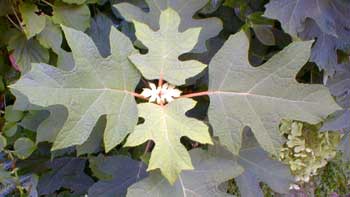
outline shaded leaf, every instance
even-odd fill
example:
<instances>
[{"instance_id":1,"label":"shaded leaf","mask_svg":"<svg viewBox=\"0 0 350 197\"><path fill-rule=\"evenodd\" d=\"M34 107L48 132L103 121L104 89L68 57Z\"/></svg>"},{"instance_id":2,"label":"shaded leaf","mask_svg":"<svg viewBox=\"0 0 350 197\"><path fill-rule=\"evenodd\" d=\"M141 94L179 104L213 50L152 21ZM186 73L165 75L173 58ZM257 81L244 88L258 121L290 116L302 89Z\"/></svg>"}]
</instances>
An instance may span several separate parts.
<instances>
[{"instance_id":1,"label":"shaded leaf","mask_svg":"<svg viewBox=\"0 0 350 197\"><path fill-rule=\"evenodd\" d=\"M276 43L274 35L271 29L268 25L253 25L252 27L257 37L264 45L271 46L275 45Z\"/></svg>"},{"instance_id":2,"label":"shaded leaf","mask_svg":"<svg viewBox=\"0 0 350 197\"><path fill-rule=\"evenodd\" d=\"M340 110L333 114L323 123L323 128L322 126L321 131L343 131L347 129L350 129L350 109L343 109L345 110Z\"/></svg>"},{"instance_id":3,"label":"shaded leaf","mask_svg":"<svg viewBox=\"0 0 350 197\"><path fill-rule=\"evenodd\" d=\"M17 139L14 144L14 152L17 157L21 159L25 159L29 157L33 152L36 148L36 147L33 141L28 138L22 137L18 139Z\"/></svg>"},{"instance_id":4,"label":"shaded leaf","mask_svg":"<svg viewBox=\"0 0 350 197\"><path fill-rule=\"evenodd\" d=\"M0 135L0 152L4 150L4 149L7 145L7 141L5 137L2 135Z\"/></svg>"},{"instance_id":5,"label":"shaded leaf","mask_svg":"<svg viewBox=\"0 0 350 197\"><path fill-rule=\"evenodd\" d=\"M61 188L68 188L72 190L76 194L84 194L88 189L94 182L89 176L84 173L84 170L86 161L85 159L64 157L64 158L56 159L49 163L48 164L51 169L51 171L43 175L40 179L38 185L38 190L40 195L44 195L51 194L57 190Z\"/></svg>"},{"instance_id":6,"label":"shaded leaf","mask_svg":"<svg viewBox=\"0 0 350 197\"><path fill-rule=\"evenodd\" d=\"M327 84L326 85L330 90L331 94L336 97L337 103L344 108L350 108L350 64L340 64L342 65L337 65L337 69L335 74L331 78L327 80Z\"/></svg>"},{"instance_id":7,"label":"shaded leaf","mask_svg":"<svg viewBox=\"0 0 350 197\"><path fill-rule=\"evenodd\" d=\"M280 193L288 193L289 189L291 183L293 183L293 178L289 169L289 166L285 165L278 161L271 158L268 153L261 148L251 132L246 131L243 135L242 143L242 147L240 150L238 158L238 162L244 169L244 173L241 175L235 178L235 180L239 188L240 194L247 197L253 197L264 196L259 184L261 182L265 183L274 191Z\"/></svg>"},{"instance_id":8,"label":"shaded leaf","mask_svg":"<svg viewBox=\"0 0 350 197\"><path fill-rule=\"evenodd\" d=\"M79 156L85 154L89 154L98 152L101 148L103 137L103 132L105 129L106 123L106 119L105 117L101 117L97 122L90 135L88 139L82 145L78 145L76 148L78 157Z\"/></svg>"},{"instance_id":9,"label":"shaded leaf","mask_svg":"<svg viewBox=\"0 0 350 197\"><path fill-rule=\"evenodd\" d=\"M53 9L53 15L52 19L54 23L58 24L62 24L69 27L74 28L81 31L84 31L89 27L90 23L90 11L87 5L83 4L84 5L71 5L62 3L56 0Z\"/></svg>"},{"instance_id":10,"label":"shaded leaf","mask_svg":"<svg viewBox=\"0 0 350 197\"><path fill-rule=\"evenodd\" d=\"M45 16L41 16L35 13L38 11L36 4L35 6L35 4L23 2L23 3L20 4L19 9L21 13L23 21L23 26L24 32L26 35L27 39L29 39L31 38L42 31L43 30L45 26L46 20Z\"/></svg>"},{"instance_id":11,"label":"shaded leaf","mask_svg":"<svg viewBox=\"0 0 350 197\"><path fill-rule=\"evenodd\" d=\"M71 70L74 66L74 62L73 57L71 53L64 50L61 47L63 39L62 32L59 26L54 24L51 20L47 19L45 28L43 30L37 37L37 39L43 47L50 48L57 54L58 57L57 62L57 67L58 67L65 70Z\"/></svg>"},{"instance_id":12,"label":"shaded leaf","mask_svg":"<svg viewBox=\"0 0 350 197\"><path fill-rule=\"evenodd\" d=\"M89 162L91 167L91 163L95 166L91 169L94 171L94 174L106 174L101 177L98 175L101 180L94 184L89 190L88 195L96 197L106 197L125 196L128 188L131 185L147 176L146 170L146 166L142 162L133 160L128 157L124 156L120 156L104 157L100 155ZM104 178L108 174L108 179Z\"/></svg>"},{"instance_id":13,"label":"shaded leaf","mask_svg":"<svg viewBox=\"0 0 350 197\"><path fill-rule=\"evenodd\" d=\"M41 46L37 40L32 38L32 39L27 40L25 36L21 33L17 32L10 39L8 44L8 48L10 51L13 50L13 54L14 58L16 64L20 66L20 71L24 73L28 72L29 71L31 67L31 63L47 63L49 60L49 54L48 50Z\"/></svg>"},{"instance_id":14,"label":"shaded leaf","mask_svg":"<svg viewBox=\"0 0 350 197\"><path fill-rule=\"evenodd\" d=\"M103 57L106 57L110 55L110 44L109 37L110 31L112 26L114 26L112 20L107 17L106 15L102 14L98 14L93 18L90 29L87 32L93 40L95 43L100 53Z\"/></svg>"},{"instance_id":15,"label":"shaded leaf","mask_svg":"<svg viewBox=\"0 0 350 197\"><path fill-rule=\"evenodd\" d=\"M12 105L5 107L5 113L4 117L6 121L11 122L17 122L21 120L24 116L24 112L22 111L15 110Z\"/></svg>"},{"instance_id":16,"label":"shaded leaf","mask_svg":"<svg viewBox=\"0 0 350 197\"><path fill-rule=\"evenodd\" d=\"M304 121L314 124L320 122L329 114L341 108L334 101L326 87L316 84L301 84L296 81L295 76L301 68L307 62L310 52L311 42L294 42L273 57L267 62L261 66L257 67L251 66L248 60L248 54L249 42L244 32L239 32L229 38L224 45L212 60L209 66L209 94L210 98L209 115L209 121L213 127L214 135L219 137L222 144L228 147L233 153L238 154L241 143L242 132L244 127L249 126L253 132L261 146L268 152L278 155L281 144L281 139L278 130L278 125L282 119L290 119Z\"/></svg>"},{"instance_id":17,"label":"shaded leaf","mask_svg":"<svg viewBox=\"0 0 350 197\"><path fill-rule=\"evenodd\" d=\"M159 168L164 176L166 177L171 184L173 184L182 170L188 170L193 169L190 157L185 147L181 144L180 139L181 137L186 136L195 141L205 144L212 144L207 125L200 121L193 118L186 117L185 113L195 106L196 102L190 99L178 99L162 107L162 106L151 103L143 103L138 105L139 115L145 119L144 123L137 126L134 131L129 136L125 145L126 146L137 146L149 140L153 140L155 144L149 163L147 171Z\"/></svg>"},{"instance_id":18,"label":"shaded leaf","mask_svg":"<svg viewBox=\"0 0 350 197\"><path fill-rule=\"evenodd\" d=\"M190 150L190 154L194 165L194 170L188 170L184 171L179 175L179 179L171 186L159 172L152 172L150 176L131 186L128 190L127 197L136 197L140 196L147 197L162 196L165 194L169 197L191 196L212 197L218 197L233 196L228 194L223 190L219 188L221 184L241 174L244 170L236 163L238 162L225 156L228 156L224 154L211 154L206 151L198 149Z\"/></svg>"},{"instance_id":19,"label":"shaded leaf","mask_svg":"<svg viewBox=\"0 0 350 197\"><path fill-rule=\"evenodd\" d=\"M48 115L48 111L44 110L40 111L29 111L21 121L19 124L22 127L29 130L33 131L37 131L38 128L41 122L46 119Z\"/></svg>"},{"instance_id":20,"label":"shaded leaf","mask_svg":"<svg viewBox=\"0 0 350 197\"><path fill-rule=\"evenodd\" d=\"M348 11L350 8L350 3L342 0L301 0L297 1L281 0L274 0L269 2L266 6L265 16L271 18L276 19L280 21L284 30L288 33L294 36L299 36L304 39L312 39L317 38L316 43L312 50L311 61L315 62L321 68L326 70L328 74L332 75L335 69L337 61L336 62L337 57L336 52L337 49L345 49L350 47L350 40L348 35L350 32L350 23L348 19L350 15Z\"/></svg>"}]
</instances>

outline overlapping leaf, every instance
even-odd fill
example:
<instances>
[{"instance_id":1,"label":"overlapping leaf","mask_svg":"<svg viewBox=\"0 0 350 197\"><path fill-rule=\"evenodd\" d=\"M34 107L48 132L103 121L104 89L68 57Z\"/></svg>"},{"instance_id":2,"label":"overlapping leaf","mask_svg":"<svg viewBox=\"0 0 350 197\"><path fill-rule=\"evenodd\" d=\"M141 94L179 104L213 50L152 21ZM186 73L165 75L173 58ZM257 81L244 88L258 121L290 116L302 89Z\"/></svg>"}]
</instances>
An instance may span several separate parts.
<instances>
[{"instance_id":1,"label":"overlapping leaf","mask_svg":"<svg viewBox=\"0 0 350 197\"><path fill-rule=\"evenodd\" d=\"M76 5L72 4L72 5L61 3L63 2L56 1L54 5L53 10L54 14L52 18L53 22L60 25L61 24L82 31L84 31L89 27L90 23L90 11L88 5L83 4L81 5Z\"/></svg>"},{"instance_id":2,"label":"overlapping leaf","mask_svg":"<svg viewBox=\"0 0 350 197\"><path fill-rule=\"evenodd\" d=\"M39 42L36 39L32 38L28 40L27 39L23 33L16 31L13 34L13 35L9 41L8 45L8 49L9 51L13 51L13 55L15 59L15 63L20 66L20 71L24 73L28 72L30 69L31 63L38 63L42 62L47 63L49 60L49 54L48 50L41 46Z\"/></svg>"},{"instance_id":3,"label":"overlapping leaf","mask_svg":"<svg viewBox=\"0 0 350 197\"><path fill-rule=\"evenodd\" d=\"M90 186L94 183L92 178L85 174L84 171L86 160L85 159L73 158L66 157L64 158L57 159L47 164L51 167L51 171L43 176L40 180L38 186L39 194L42 195L53 194L57 190L58 190L62 187L71 189L76 194L84 194Z\"/></svg>"},{"instance_id":4,"label":"overlapping leaf","mask_svg":"<svg viewBox=\"0 0 350 197\"><path fill-rule=\"evenodd\" d=\"M287 0L274 0L269 2L266 6L265 16L267 17L276 19L280 21L284 30L288 33L295 36L300 36L304 39L312 39L317 38L316 44L313 48L312 53L311 60L318 64L319 67L325 69L329 74L333 74L336 66L337 61L336 50L339 49L346 49L350 47L349 31L350 24L349 20L350 14L348 10L350 9L350 3L342 0L301 0L297 1L295 0L291 1Z\"/></svg>"},{"instance_id":5,"label":"overlapping leaf","mask_svg":"<svg viewBox=\"0 0 350 197\"><path fill-rule=\"evenodd\" d=\"M52 23L51 19L47 18L45 27L40 34L36 37L40 44L45 47L48 48L52 49L57 55L57 67L58 67L64 70L71 70L74 66L74 61L71 53L66 51L63 49L61 47L63 40L62 32L60 26Z\"/></svg>"},{"instance_id":6,"label":"overlapping leaf","mask_svg":"<svg viewBox=\"0 0 350 197\"><path fill-rule=\"evenodd\" d=\"M195 141L205 144L211 144L211 138L208 131L208 126L202 122L193 118L186 117L185 113L195 106L196 102L190 99L178 99L164 106L157 105L152 103L147 103L139 104L138 107L140 116L146 119L144 123L136 127L134 132L130 134L125 145L126 146L137 146L149 140L153 140L155 144L149 163L148 170L153 170L159 168L164 176L168 179L172 185L182 170L188 170L193 169L190 157L185 147L181 144L180 139L181 137L186 136Z\"/></svg>"},{"instance_id":7,"label":"overlapping leaf","mask_svg":"<svg viewBox=\"0 0 350 197\"><path fill-rule=\"evenodd\" d=\"M66 37L71 48L75 62L75 66L73 70L69 71L62 70L45 64L34 64L31 71L23 76L17 83L11 86L11 90L15 95L20 97L24 94L32 104L44 107L63 105L66 109L68 113L67 117L64 116L60 118L66 118L65 124L58 134L54 143L53 150L59 149L84 143L88 138L98 119L103 115L107 115L107 123L104 135L104 142L106 150L108 151L121 142L126 135L133 129L137 122L137 110L135 100L127 91L133 91L139 80L139 74L127 58L134 50L130 41L116 29L112 29L110 36L112 51L112 55L107 58L102 58L92 40L85 34L67 27L63 27Z\"/></svg>"},{"instance_id":8,"label":"overlapping leaf","mask_svg":"<svg viewBox=\"0 0 350 197\"><path fill-rule=\"evenodd\" d=\"M274 191L280 193L288 193L290 184L294 181L288 166L283 164L280 162L271 158L267 152L262 149L251 132L249 128L245 128L242 139L243 143L239 153L239 155L234 155L226 154L225 157L233 160L237 160L239 165L244 169L243 173L235 178L236 183L239 188L240 194L247 197L258 197L263 196L263 192L260 186L260 182L264 182ZM226 150L219 146L215 146L212 150L213 154L221 154Z\"/></svg>"},{"instance_id":9,"label":"overlapping leaf","mask_svg":"<svg viewBox=\"0 0 350 197\"><path fill-rule=\"evenodd\" d=\"M131 186L128 190L127 197L136 197L140 196L147 197L161 196L176 197L197 196L206 197L218 197L233 196L226 193L225 187L221 188L223 183L241 174L243 170L231 156L231 158L222 152L218 154L211 154L206 151L198 149L190 150L190 153L195 170L184 171L180 174L178 179L174 185L170 185L160 173L156 172L151 173L150 176Z\"/></svg>"},{"instance_id":10,"label":"overlapping leaf","mask_svg":"<svg viewBox=\"0 0 350 197\"><path fill-rule=\"evenodd\" d=\"M327 83L327 87L329 88L332 95L336 97L338 104L344 108L350 108L350 65L349 63L347 64L342 64L337 66L337 68L336 72L333 77L330 78Z\"/></svg>"},{"instance_id":11,"label":"overlapping leaf","mask_svg":"<svg viewBox=\"0 0 350 197\"><path fill-rule=\"evenodd\" d=\"M209 90L210 96L209 121L213 127L214 135L218 136L223 145L227 146L233 153L238 154L241 143L241 137L244 126L249 126L263 148L269 152L278 155L281 141L278 129L278 125L282 119L290 119L308 122L313 124L323 120L326 116L340 108L334 101L326 87L316 84L301 84L296 81L295 76L300 69L308 60L310 53L311 42L295 42L291 44L260 67L252 67L248 60L248 55L249 41L243 32L239 32L229 38L221 49L212 60L209 66Z\"/></svg>"},{"instance_id":12,"label":"overlapping leaf","mask_svg":"<svg viewBox=\"0 0 350 197\"><path fill-rule=\"evenodd\" d=\"M131 4L127 3L122 3L115 5L118 10L125 19L130 22L135 20L146 24L150 26L153 30L157 30L160 26L159 21L161 12L169 8L171 8L177 12L180 16L181 22L179 27L179 31L182 32L186 31L188 29L201 26L202 30L199 36L199 41L194 48L193 52L205 52L207 48L206 47L205 42L210 38L214 37L221 31L222 27L221 21L216 18L210 18L198 20L193 18L197 11L205 6L208 2L208 0L146 0L149 7L149 12L147 13L143 11L139 8Z\"/></svg>"},{"instance_id":13,"label":"overlapping leaf","mask_svg":"<svg viewBox=\"0 0 350 197\"><path fill-rule=\"evenodd\" d=\"M29 39L31 38L42 31L43 30L45 26L46 20L45 16L41 16L36 13L38 10L36 5L34 4L23 2L20 6L20 10L22 15L23 21L23 28L27 38Z\"/></svg>"},{"instance_id":14,"label":"overlapping leaf","mask_svg":"<svg viewBox=\"0 0 350 197\"><path fill-rule=\"evenodd\" d=\"M118 156L106 157L99 155L98 157L90 159L90 166L95 176L97 176L100 180L91 187L90 188L88 194L89 196L100 197L106 197L125 196L128 188L131 185L147 176L146 165L140 161L135 161L128 157L124 156Z\"/></svg>"},{"instance_id":15,"label":"overlapping leaf","mask_svg":"<svg viewBox=\"0 0 350 197\"><path fill-rule=\"evenodd\" d=\"M182 61L178 60L180 55L190 51L194 47L197 42L200 31L200 28L193 28L189 29L184 32L179 32L178 28L180 24L180 17L172 8L161 12L160 19L160 29L155 32L145 24L135 21L134 22L137 38L148 48L148 52L146 55L136 54L129 56L130 60L134 63L146 78L151 79L159 79L162 74L164 79L170 83L177 85L181 85L185 84L187 79L201 72L206 66L198 61L194 60Z\"/></svg>"}]
</instances>

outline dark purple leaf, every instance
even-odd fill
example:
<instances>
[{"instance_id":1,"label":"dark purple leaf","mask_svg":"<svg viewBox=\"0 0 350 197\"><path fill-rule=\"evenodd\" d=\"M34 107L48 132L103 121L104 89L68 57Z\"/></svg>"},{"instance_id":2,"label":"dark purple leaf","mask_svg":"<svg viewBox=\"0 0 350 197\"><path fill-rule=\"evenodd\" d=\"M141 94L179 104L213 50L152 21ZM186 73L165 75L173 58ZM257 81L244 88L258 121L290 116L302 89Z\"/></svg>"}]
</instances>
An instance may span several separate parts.
<instances>
[{"instance_id":1,"label":"dark purple leaf","mask_svg":"<svg viewBox=\"0 0 350 197\"><path fill-rule=\"evenodd\" d=\"M85 174L84 172L86 161L85 159L75 158L71 158L65 157L67 158L62 158L56 159L49 163L48 164L52 170L46 174L43 175L39 181L38 188L39 194L42 195L52 194L52 193L61 188L66 188L72 190L76 194L81 194L85 193L88 189L94 182L91 177Z\"/></svg>"},{"instance_id":2,"label":"dark purple leaf","mask_svg":"<svg viewBox=\"0 0 350 197\"><path fill-rule=\"evenodd\" d=\"M96 183L89 189L88 194L89 196L98 197L121 197L125 195L129 186L133 184L147 176L146 170L147 166L143 162L139 161L132 160L131 158L124 156L116 156L108 157L98 156L94 162L92 159L91 164L95 165L91 168L98 174L103 174L101 175L96 175L102 177L109 175L112 178L109 180L101 180Z\"/></svg>"}]
</instances>

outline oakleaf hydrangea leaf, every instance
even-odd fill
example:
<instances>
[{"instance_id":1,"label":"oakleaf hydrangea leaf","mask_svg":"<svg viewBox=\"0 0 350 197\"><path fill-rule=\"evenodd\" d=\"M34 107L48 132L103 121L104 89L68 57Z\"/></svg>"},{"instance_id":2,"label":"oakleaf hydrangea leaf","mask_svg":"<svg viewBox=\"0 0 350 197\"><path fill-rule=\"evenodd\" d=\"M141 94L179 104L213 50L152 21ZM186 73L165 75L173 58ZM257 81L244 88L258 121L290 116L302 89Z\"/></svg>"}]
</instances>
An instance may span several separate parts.
<instances>
[{"instance_id":1,"label":"oakleaf hydrangea leaf","mask_svg":"<svg viewBox=\"0 0 350 197\"><path fill-rule=\"evenodd\" d=\"M278 125L282 119L287 119L298 120L308 122L313 124L323 120L326 116L340 108L335 102L331 96L327 88L322 85L314 84L301 84L296 81L295 76L308 59L310 54L310 49L312 42L294 42L277 54L264 64L258 67L251 66L248 60L248 56L249 42L244 32L239 32L229 38L224 45L211 61L209 67L209 93L210 97L209 116L209 121L213 127L214 135L219 137L222 144L228 147L233 153L238 154L241 143L241 136L244 127L249 126L252 130L258 141L265 150L273 154L278 155L280 150L281 140L278 130Z\"/></svg>"},{"instance_id":2,"label":"oakleaf hydrangea leaf","mask_svg":"<svg viewBox=\"0 0 350 197\"><path fill-rule=\"evenodd\" d=\"M64 188L68 188L72 190L76 194L84 194L88 189L94 182L92 178L85 174L84 171L86 160L85 159L64 157L64 158L55 159L47 164L51 169L51 171L43 175L40 179L38 185L38 191L40 195L46 195L51 194L63 187Z\"/></svg>"},{"instance_id":3,"label":"oakleaf hydrangea leaf","mask_svg":"<svg viewBox=\"0 0 350 197\"><path fill-rule=\"evenodd\" d=\"M96 197L106 197L125 196L128 188L131 185L147 176L146 165L140 161L135 161L128 157L124 156L118 156L104 157L100 154L98 157L90 159L90 168L93 163L93 169L94 175L97 170L99 174L105 174L111 176L108 180L103 178L105 175L101 175L103 179L98 181L93 186L89 188L88 195ZM100 176L97 178L101 179Z\"/></svg>"},{"instance_id":4,"label":"oakleaf hydrangea leaf","mask_svg":"<svg viewBox=\"0 0 350 197\"><path fill-rule=\"evenodd\" d=\"M284 30L288 33L294 36L300 36L302 39L307 40L317 38L316 43L312 50L311 61L315 62L321 68L326 70L328 74L333 75L337 62L337 57L336 50L338 49L347 50L350 46L349 31L350 23L348 19L350 16L350 3L342 0L288 0L271 0L266 6L265 16L271 18L279 20Z\"/></svg>"},{"instance_id":5,"label":"oakleaf hydrangea leaf","mask_svg":"<svg viewBox=\"0 0 350 197\"><path fill-rule=\"evenodd\" d=\"M274 191L280 193L288 193L290 185L293 181L293 178L289 169L289 167L276 160L271 159L268 153L264 151L251 133L248 129L244 132L242 142L243 140L242 147L240 150L238 158L238 162L244 169L244 173L239 176L235 178L235 180L239 188L239 190L242 196L250 196L255 197L259 196L264 196L259 184L261 182L266 183Z\"/></svg>"},{"instance_id":6,"label":"oakleaf hydrangea leaf","mask_svg":"<svg viewBox=\"0 0 350 197\"><path fill-rule=\"evenodd\" d=\"M104 57L106 57L110 55L110 47L109 36L108 36L113 25L113 21L110 19L105 15L100 13L95 16L92 21L91 26L87 33L88 33L91 38L92 38L96 45L99 50L100 54Z\"/></svg>"},{"instance_id":7,"label":"oakleaf hydrangea leaf","mask_svg":"<svg viewBox=\"0 0 350 197\"><path fill-rule=\"evenodd\" d=\"M153 170L159 168L164 176L165 176L172 185L182 170L188 170L193 169L190 157L185 147L181 144L180 139L181 137L186 136L195 141L205 144L211 144L212 142L208 130L208 126L202 122L193 118L186 117L185 113L195 106L196 102L190 99L178 99L164 106L157 105L152 103L143 103L138 105L139 115L145 119L144 123L137 126L134 132L130 134L125 145L126 146L137 146L149 140L153 140L155 144L149 163L148 170Z\"/></svg>"},{"instance_id":8,"label":"oakleaf hydrangea leaf","mask_svg":"<svg viewBox=\"0 0 350 197\"><path fill-rule=\"evenodd\" d=\"M231 196L225 190L221 189L221 184L241 174L243 170L237 163L237 161L227 157L222 154L211 154L206 151L198 149L190 150L190 153L195 170L186 170L181 173L174 185L170 185L160 173L156 172L151 173L150 176L131 186L128 190L127 197L136 197L140 196L147 197L161 196L176 197L196 196L207 197L226 197Z\"/></svg>"},{"instance_id":9,"label":"oakleaf hydrangea leaf","mask_svg":"<svg viewBox=\"0 0 350 197\"><path fill-rule=\"evenodd\" d=\"M194 60L182 61L179 60L179 56L193 49L198 40L198 37L200 32L200 28L191 28L183 32L179 32L178 28L181 22L180 17L175 10L169 8L161 13L160 18L160 28L158 31L154 31L145 24L135 21L134 22L137 38L148 48L148 52L146 55L136 54L129 56L130 60L133 62L146 78L151 79L158 79L162 75L165 80L174 85L181 85L185 84L187 79L201 72L206 66L198 61Z\"/></svg>"},{"instance_id":10,"label":"oakleaf hydrangea leaf","mask_svg":"<svg viewBox=\"0 0 350 197\"><path fill-rule=\"evenodd\" d=\"M332 95L336 97L336 100L338 104L344 108L350 108L350 65L348 62L347 64L343 64L337 65L337 69L335 73L331 78L327 80L327 84L326 85L329 89Z\"/></svg>"},{"instance_id":11,"label":"oakleaf hydrangea leaf","mask_svg":"<svg viewBox=\"0 0 350 197\"><path fill-rule=\"evenodd\" d=\"M171 8L177 12L180 16L180 20L179 32L183 32L191 28L197 27L201 27L203 29L200 33L198 42L194 48L193 52L205 52L207 49L205 43L208 39L214 37L219 34L222 28L222 23L218 18L196 19L195 20L193 16L202 8L207 4L209 0L146 0L149 7L149 12L147 13L140 8L131 4L127 3L120 3L114 6L127 21L131 22L135 20L149 25L151 29L156 30L160 28L159 19L162 11Z\"/></svg>"},{"instance_id":12,"label":"oakleaf hydrangea leaf","mask_svg":"<svg viewBox=\"0 0 350 197\"><path fill-rule=\"evenodd\" d=\"M34 64L31 71L26 74L16 83L10 87L15 95L26 95L32 104L44 107L62 105L69 111L64 125L57 136L52 149L55 150L65 148L74 145L79 145L85 142L89 136L98 119L103 115L107 115L107 123L104 135L104 142L106 151L111 150L115 146L120 143L127 134L132 131L137 122L137 110L135 101L128 91L134 91L140 77L137 71L128 60L127 56L135 52L131 43L126 36L113 28L110 35L112 55L107 58L102 58L92 40L85 34L76 30L67 27L63 27L67 41L71 48L75 62L75 66L73 70L69 71L62 70L46 64Z\"/></svg>"},{"instance_id":13,"label":"oakleaf hydrangea leaf","mask_svg":"<svg viewBox=\"0 0 350 197\"><path fill-rule=\"evenodd\" d=\"M337 35L336 28L336 21L333 17L333 10L332 6L337 4L336 1L332 4L330 0L291 0L293 1L285 0L273 0L268 4L266 5L266 9L265 16L271 18L279 19L284 30L288 33L292 35L296 35L304 29L304 23L307 18L310 18L316 21L316 22L321 29L328 34L336 36Z\"/></svg>"}]
</instances>

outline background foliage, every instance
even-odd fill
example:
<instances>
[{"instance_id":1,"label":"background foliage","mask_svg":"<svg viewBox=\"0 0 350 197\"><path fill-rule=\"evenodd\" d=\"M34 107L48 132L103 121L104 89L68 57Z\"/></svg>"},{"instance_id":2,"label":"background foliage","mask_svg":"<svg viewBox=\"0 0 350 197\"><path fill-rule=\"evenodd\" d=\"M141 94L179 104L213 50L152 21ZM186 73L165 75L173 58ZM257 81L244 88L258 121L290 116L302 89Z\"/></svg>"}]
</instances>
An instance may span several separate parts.
<instances>
[{"instance_id":1,"label":"background foliage","mask_svg":"<svg viewBox=\"0 0 350 197\"><path fill-rule=\"evenodd\" d=\"M0 0L0 106L1 110L0 159L0 196L165 196L227 196L312 195L321 196L350 194L350 65L349 60L350 38L350 3L344 0L106 0ZM185 96L163 106L147 102L138 94L152 82L162 84L163 80L178 87Z\"/></svg>"}]
</instances>

